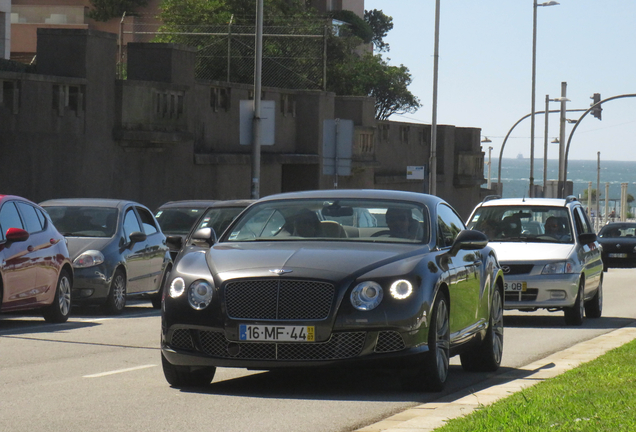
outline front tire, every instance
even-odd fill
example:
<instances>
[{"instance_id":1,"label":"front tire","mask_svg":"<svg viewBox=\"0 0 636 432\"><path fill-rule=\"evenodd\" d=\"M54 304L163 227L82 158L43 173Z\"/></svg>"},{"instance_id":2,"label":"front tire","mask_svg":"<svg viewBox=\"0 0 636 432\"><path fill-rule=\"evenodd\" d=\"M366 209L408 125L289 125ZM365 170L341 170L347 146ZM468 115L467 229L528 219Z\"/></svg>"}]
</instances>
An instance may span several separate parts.
<instances>
[{"instance_id":1,"label":"front tire","mask_svg":"<svg viewBox=\"0 0 636 432\"><path fill-rule=\"evenodd\" d=\"M585 313L586 317L591 318L600 318L602 314L603 300L603 278L601 274L601 277L597 291L593 298L589 301L585 303Z\"/></svg>"},{"instance_id":2,"label":"front tire","mask_svg":"<svg viewBox=\"0 0 636 432\"><path fill-rule=\"evenodd\" d=\"M104 308L105 312L110 314L117 315L122 313L126 304L126 285L127 283L125 274L121 269L117 269L113 277L107 299Z\"/></svg>"},{"instance_id":3,"label":"front tire","mask_svg":"<svg viewBox=\"0 0 636 432\"><path fill-rule=\"evenodd\" d=\"M161 357L162 361L162 366L165 378L170 385L177 388L186 387L201 387L209 385L213 379L216 371L216 367L205 367L193 370L189 367L177 366L171 364L162 353Z\"/></svg>"},{"instance_id":4,"label":"front tire","mask_svg":"<svg viewBox=\"0 0 636 432\"><path fill-rule=\"evenodd\" d=\"M490 372L496 371L499 367L501 363L503 351L503 335L504 331L503 318L503 301L499 289L495 289L493 294L489 324L486 337L480 345L460 355L460 358L463 369L467 371Z\"/></svg>"},{"instance_id":5,"label":"front tire","mask_svg":"<svg viewBox=\"0 0 636 432\"><path fill-rule=\"evenodd\" d=\"M584 282L582 279L579 284L579 288L575 302L573 306L564 309L564 316L566 324L572 326L578 326L582 325L585 310L583 296L584 298Z\"/></svg>"},{"instance_id":6,"label":"front tire","mask_svg":"<svg viewBox=\"0 0 636 432\"><path fill-rule=\"evenodd\" d=\"M436 298L432 311L428 337L429 351L417 380L422 380L427 390L435 392L439 392L443 390L448 376L450 355L450 331L448 302L446 296L440 292Z\"/></svg>"},{"instance_id":7,"label":"front tire","mask_svg":"<svg viewBox=\"0 0 636 432\"><path fill-rule=\"evenodd\" d=\"M72 283L70 273L66 270L63 269L60 273L53 301L50 305L44 308L42 312L44 318L46 322L55 323L63 323L67 321L70 315L71 305L71 301Z\"/></svg>"}]
</instances>

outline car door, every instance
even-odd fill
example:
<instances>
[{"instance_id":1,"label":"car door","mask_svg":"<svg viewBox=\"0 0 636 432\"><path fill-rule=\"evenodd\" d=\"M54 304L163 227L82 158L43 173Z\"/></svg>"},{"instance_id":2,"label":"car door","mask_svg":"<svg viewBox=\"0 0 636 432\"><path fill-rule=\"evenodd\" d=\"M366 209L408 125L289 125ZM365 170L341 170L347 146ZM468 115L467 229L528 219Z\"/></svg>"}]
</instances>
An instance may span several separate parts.
<instances>
[{"instance_id":1,"label":"car door","mask_svg":"<svg viewBox=\"0 0 636 432\"><path fill-rule=\"evenodd\" d=\"M4 311L23 306L27 304L36 302L38 292L34 291L36 284L35 254L31 238L21 242L7 241L6 234L8 229L13 228L24 229L26 228L19 214L15 201L6 201L0 209L0 229L1 233L0 254L3 279L3 297L1 305Z\"/></svg>"},{"instance_id":2,"label":"car door","mask_svg":"<svg viewBox=\"0 0 636 432\"><path fill-rule=\"evenodd\" d=\"M26 229L29 233L29 238L27 241L31 250L30 254L35 273L35 287L33 293L36 297L36 300L41 302L50 303L55 293L57 282L59 268L55 259L57 240L53 239L45 229L47 221L40 210L25 202L15 201L16 205Z\"/></svg>"},{"instance_id":3,"label":"car door","mask_svg":"<svg viewBox=\"0 0 636 432\"><path fill-rule=\"evenodd\" d=\"M137 217L134 207L131 206L125 209L123 220L123 227L124 235L127 246L122 254L126 263L127 275L127 291L130 293L144 292L147 284L147 262L145 254L146 248L146 241L132 243L129 236L134 232L144 232Z\"/></svg>"},{"instance_id":4,"label":"car door","mask_svg":"<svg viewBox=\"0 0 636 432\"><path fill-rule=\"evenodd\" d=\"M587 292L594 290L600 282L603 266L601 256L601 249L597 241L587 244L580 244L577 238L577 244L578 252L582 257L583 263L584 261L586 282L585 287ZM581 206L574 207L574 220L577 237L582 234L590 234L595 232L585 213Z\"/></svg>"},{"instance_id":5,"label":"car door","mask_svg":"<svg viewBox=\"0 0 636 432\"><path fill-rule=\"evenodd\" d=\"M136 206L135 208L141 221L143 231L147 236L143 252L147 264L144 284L145 286L144 291L155 291L159 289L163 273L164 261L168 248L166 244L166 238L159 228L155 218L149 210L140 206Z\"/></svg>"},{"instance_id":6,"label":"car door","mask_svg":"<svg viewBox=\"0 0 636 432\"><path fill-rule=\"evenodd\" d=\"M449 271L451 272L450 301L451 308L450 319L451 336L457 340L470 334L478 320L479 307L480 301L481 257L477 251L460 250L455 256L449 258ZM441 248L447 248L452 245L460 231L466 229L460 217L448 205L440 204L437 211L438 215L438 232L440 236L438 243ZM453 311L462 311L457 314Z\"/></svg>"}]
</instances>

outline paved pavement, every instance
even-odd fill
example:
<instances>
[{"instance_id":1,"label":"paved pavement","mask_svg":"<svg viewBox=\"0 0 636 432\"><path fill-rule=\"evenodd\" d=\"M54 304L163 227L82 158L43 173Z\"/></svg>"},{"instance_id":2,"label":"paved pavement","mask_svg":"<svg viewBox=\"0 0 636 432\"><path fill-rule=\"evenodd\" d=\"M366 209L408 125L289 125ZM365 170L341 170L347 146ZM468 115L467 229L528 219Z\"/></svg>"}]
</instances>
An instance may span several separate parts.
<instances>
[{"instance_id":1,"label":"paved pavement","mask_svg":"<svg viewBox=\"0 0 636 432\"><path fill-rule=\"evenodd\" d=\"M478 407L491 404L516 392L558 375L579 365L593 360L610 350L616 348L636 339L636 323L581 343L515 370L493 377L483 383L482 390L466 393L460 392L446 396L438 401L424 404L397 414L372 425L357 430L356 432L425 432L432 431L443 426L447 420L469 414Z\"/></svg>"}]
</instances>

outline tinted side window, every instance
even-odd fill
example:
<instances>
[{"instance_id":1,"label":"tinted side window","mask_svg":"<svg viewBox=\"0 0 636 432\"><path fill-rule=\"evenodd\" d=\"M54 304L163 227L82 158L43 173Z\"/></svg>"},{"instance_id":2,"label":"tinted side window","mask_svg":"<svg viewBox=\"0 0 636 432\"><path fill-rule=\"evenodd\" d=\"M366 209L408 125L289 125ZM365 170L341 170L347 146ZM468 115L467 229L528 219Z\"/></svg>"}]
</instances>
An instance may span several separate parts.
<instances>
[{"instance_id":1,"label":"tinted side window","mask_svg":"<svg viewBox=\"0 0 636 432\"><path fill-rule=\"evenodd\" d=\"M438 215L438 246L442 248L451 246L461 230L466 229L461 219L448 205L440 204L437 209Z\"/></svg>"},{"instance_id":2,"label":"tinted side window","mask_svg":"<svg viewBox=\"0 0 636 432\"><path fill-rule=\"evenodd\" d=\"M578 234L589 233L593 232L591 225L585 214L579 206L574 209L575 217L575 221L576 227Z\"/></svg>"},{"instance_id":3,"label":"tinted side window","mask_svg":"<svg viewBox=\"0 0 636 432\"><path fill-rule=\"evenodd\" d=\"M143 232L136 217L135 212L131 209L127 209L124 220L124 232L126 241L128 241L130 234L134 232Z\"/></svg>"},{"instance_id":4,"label":"tinted side window","mask_svg":"<svg viewBox=\"0 0 636 432\"><path fill-rule=\"evenodd\" d=\"M10 228L17 228L24 229L22 222L16 207L13 202L7 202L0 209L0 225L2 233L2 239L6 238L5 237L6 231Z\"/></svg>"},{"instance_id":5,"label":"tinted side window","mask_svg":"<svg viewBox=\"0 0 636 432\"><path fill-rule=\"evenodd\" d=\"M26 230L31 234L42 231L43 227L38 216L34 207L28 204L21 202L16 202L17 206L21 213L24 220L26 226Z\"/></svg>"},{"instance_id":6,"label":"tinted side window","mask_svg":"<svg viewBox=\"0 0 636 432\"><path fill-rule=\"evenodd\" d=\"M159 231L156 226L155 221L151 213L145 209L140 207L135 207L138 213L142 222L143 228L146 235L150 235Z\"/></svg>"}]
</instances>

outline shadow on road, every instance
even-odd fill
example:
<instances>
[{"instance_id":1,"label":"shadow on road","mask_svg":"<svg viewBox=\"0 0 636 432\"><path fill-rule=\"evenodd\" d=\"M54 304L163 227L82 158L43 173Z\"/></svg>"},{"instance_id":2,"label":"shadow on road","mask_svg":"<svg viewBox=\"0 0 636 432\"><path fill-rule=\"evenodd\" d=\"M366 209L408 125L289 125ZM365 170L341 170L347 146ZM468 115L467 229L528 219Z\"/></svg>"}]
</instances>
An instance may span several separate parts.
<instances>
[{"instance_id":1,"label":"shadow on road","mask_svg":"<svg viewBox=\"0 0 636 432\"><path fill-rule=\"evenodd\" d=\"M560 329L567 328L575 329L579 328L590 329L612 329L623 327L632 323L635 319L628 317L604 317L593 319L585 318L581 326L567 326L564 321L563 312L555 312L554 315L547 316L545 315L533 315L533 312L526 315L504 315L504 327L531 328L556 328Z\"/></svg>"}]
</instances>

